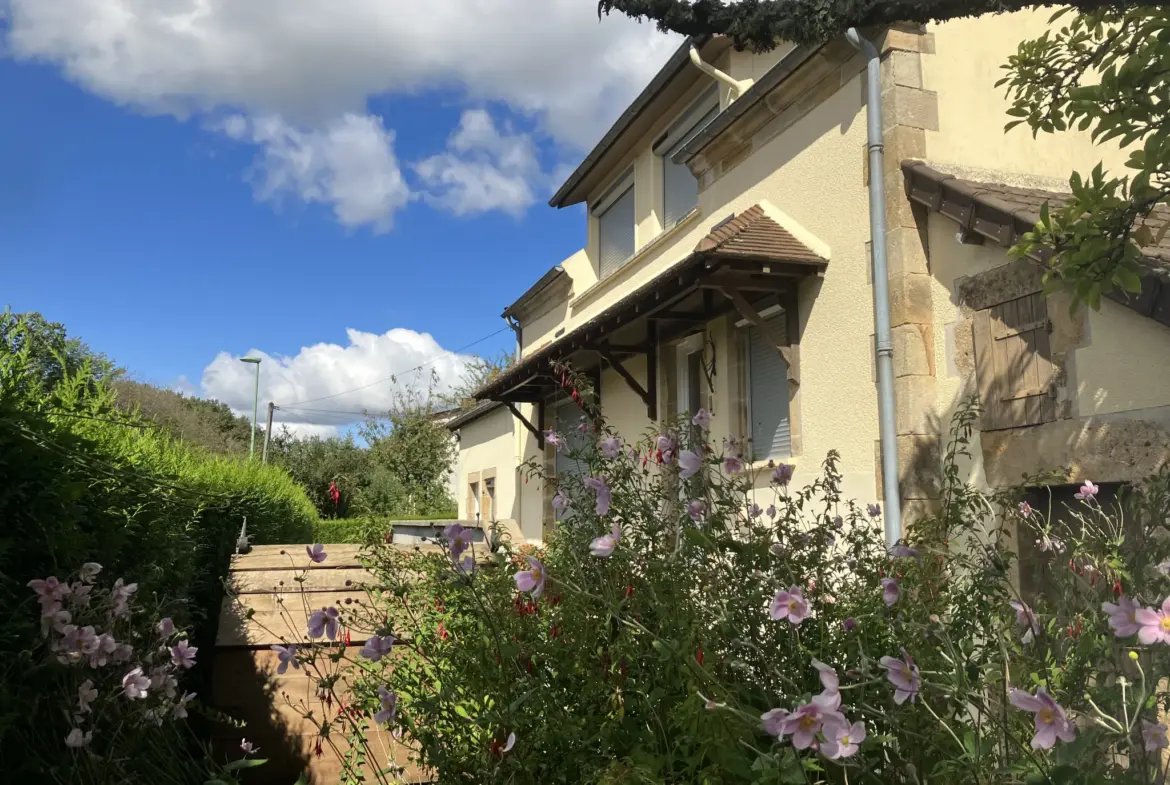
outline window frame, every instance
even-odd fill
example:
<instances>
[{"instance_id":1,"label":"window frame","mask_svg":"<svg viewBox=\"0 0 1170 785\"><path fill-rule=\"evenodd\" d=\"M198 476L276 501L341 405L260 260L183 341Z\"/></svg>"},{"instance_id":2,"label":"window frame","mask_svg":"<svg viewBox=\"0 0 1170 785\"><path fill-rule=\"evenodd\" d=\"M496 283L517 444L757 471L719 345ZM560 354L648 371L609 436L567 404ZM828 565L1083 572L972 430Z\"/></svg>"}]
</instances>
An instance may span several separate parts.
<instances>
[{"instance_id":1,"label":"window frame","mask_svg":"<svg viewBox=\"0 0 1170 785\"><path fill-rule=\"evenodd\" d=\"M787 454L779 455L762 455L754 454L755 449L752 386L752 372L751 329L758 329L748 318L742 318L733 324L740 332L740 348L742 355L742 374L744 413L745 440L751 440L753 451L753 462L791 458L797 454L795 429L794 402L785 389L782 394L787 396L788 409L787 418L789 433ZM761 319L766 320L781 314L788 316L788 307L785 303L774 302L756 310ZM792 339L786 325L785 334L790 343Z\"/></svg>"},{"instance_id":2,"label":"window frame","mask_svg":"<svg viewBox=\"0 0 1170 785\"><path fill-rule=\"evenodd\" d=\"M631 165L606 191L596 204L590 210L590 214L597 223L597 269L599 281L611 276L623 267L637 252L637 236L636 227L637 223L636 204L633 211L631 229L633 236L633 243L630 252L607 273L603 272L602 266L604 243L602 228L602 220L619 201L628 194L636 199L634 167Z\"/></svg>"},{"instance_id":3,"label":"window frame","mask_svg":"<svg viewBox=\"0 0 1170 785\"><path fill-rule=\"evenodd\" d=\"M688 211L678 216L672 221L667 220L667 199L668 195L667 178L672 165L677 166L672 157L719 115L721 109L717 86L712 86L675 117L653 146L652 151L662 162L660 181L662 191L660 203L662 231L665 231L677 225L697 208L697 192L695 205Z\"/></svg>"}]
</instances>

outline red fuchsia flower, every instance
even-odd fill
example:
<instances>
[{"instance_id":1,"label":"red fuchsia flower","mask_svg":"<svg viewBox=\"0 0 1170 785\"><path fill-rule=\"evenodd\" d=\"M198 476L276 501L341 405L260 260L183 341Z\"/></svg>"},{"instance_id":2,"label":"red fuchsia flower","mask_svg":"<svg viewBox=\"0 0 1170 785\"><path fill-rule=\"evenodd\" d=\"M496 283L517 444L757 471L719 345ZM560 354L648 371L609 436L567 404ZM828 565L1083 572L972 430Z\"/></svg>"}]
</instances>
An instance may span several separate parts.
<instances>
[{"instance_id":1,"label":"red fuchsia flower","mask_svg":"<svg viewBox=\"0 0 1170 785\"><path fill-rule=\"evenodd\" d=\"M316 543L310 546L306 545L306 551L309 559L314 563L322 563L327 559L327 554L322 543Z\"/></svg>"},{"instance_id":2,"label":"red fuchsia flower","mask_svg":"<svg viewBox=\"0 0 1170 785\"><path fill-rule=\"evenodd\" d=\"M308 617L308 636L313 639L319 638L323 636L334 642L338 636L340 613L335 607L329 606L314 612Z\"/></svg>"},{"instance_id":3,"label":"red fuchsia flower","mask_svg":"<svg viewBox=\"0 0 1170 785\"><path fill-rule=\"evenodd\" d=\"M1032 749L1051 749L1058 738L1066 742L1072 742L1075 738L1075 726L1068 718L1064 710L1046 691L1044 687L1039 687L1034 696L1020 689L1013 689L1009 695L1009 701L1017 708L1034 714L1035 733L1031 742Z\"/></svg>"},{"instance_id":4,"label":"red fuchsia flower","mask_svg":"<svg viewBox=\"0 0 1170 785\"><path fill-rule=\"evenodd\" d=\"M611 505L612 495L611 491L603 478L599 477L587 477L582 481L585 486L596 493L596 512L599 516L603 516L607 514Z\"/></svg>"},{"instance_id":5,"label":"red fuchsia flower","mask_svg":"<svg viewBox=\"0 0 1170 785\"><path fill-rule=\"evenodd\" d=\"M701 645L697 647L695 658L698 665L702 666L704 662L704 653Z\"/></svg>"},{"instance_id":6,"label":"red fuchsia flower","mask_svg":"<svg viewBox=\"0 0 1170 785\"><path fill-rule=\"evenodd\" d=\"M440 621L438 628L438 632L440 640L443 641L448 640L450 633L446 630L444 622Z\"/></svg>"},{"instance_id":7,"label":"red fuchsia flower","mask_svg":"<svg viewBox=\"0 0 1170 785\"><path fill-rule=\"evenodd\" d=\"M1170 740L1167 735L1167 728L1165 724L1161 723L1153 723L1143 719L1142 722L1142 734L1145 750L1151 752L1167 748L1170 744Z\"/></svg>"},{"instance_id":8,"label":"red fuchsia flower","mask_svg":"<svg viewBox=\"0 0 1170 785\"><path fill-rule=\"evenodd\" d=\"M706 511L707 504L701 500L690 500L687 505L687 512L689 517L694 521L698 521L702 518Z\"/></svg>"},{"instance_id":9,"label":"red fuchsia flower","mask_svg":"<svg viewBox=\"0 0 1170 785\"><path fill-rule=\"evenodd\" d=\"M559 514L568 509L571 505L571 501L565 490L562 488L557 491L552 500L552 506L555 512Z\"/></svg>"},{"instance_id":10,"label":"red fuchsia flower","mask_svg":"<svg viewBox=\"0 0 1170 785\"><path fill-rule=\"evenodd\" d=\"M918 668L913 663L908 654L903 650L901 659L888 656L882 657L879 663L881 667L887 671L887 678L895 688L894 702L900 705L908 700L912 703L915 702L921 683Z\"/></svg>"},{"instance_id":11,"label":"red fuchsia flower","mask_svg":"<svg viewBox=\"0 0 1170 785\"><path fill-rule=\"evenodd\" d=\"M530 569L515 573L514 577L515 585L519 591L530 593L533 598L539 598L543 592L545 581L545 572L543 564L534 557L528 555L527 559Z\"/></svg>"},{"instance_id":12,"label":"red fuchsia flower","mask_svg":"<svg viewBox=\"0 0 1170 785\"><path fill-rule=\"evenodd\" d=\"M610 533L596 538L590 543L590 552L593 556L601 558L609 558L621 539L621 529L618 523L614 521Z\"/></svg>"},{"instance_id":13,"label":"red fuchsia flower","mask_svg":"<svg viewBox=\"0 0 1170 785\"><path fill-rule=\"evenodd\" d=\"M377 691L380 699L380 710L373 715L374 722L379 725L385 725L393 722L396 712L397 695L389 691L383 686L379 686Z\"/></svg>"},{"instance_id":14,"label":"red fuchsia flower","mask_svg":"<svg viewBox=\"0 0 1170 785\"><path fill-rule=\"evenodd\" d=\"M368 639L363 647L359 650L359 654L365 658L373 662L378 662L384 657L390 654L396 639L394 635L379 636L381 635L371 635Z\"/></svg>"},{"instance_id":15,"label":"red fuchsia flower","mask_svg":"<svg viewBox=\"0 0 1170 785\"><path fill-rule=\"evenodd\" d=\"M1102 603L1101 609L1109 616L1108 624L1113 630L1116 637L1127 637L1137 634L1141 627L1136 618L1136 614L1140 610L1140 606L1131 598L1122 595L1118 599L1118 604L1107 602Z\"/></svg>"},{"instance_id":16,"label":"red fuchsia flower","mask_svg":"<svg viewBox=\"0 0 1170 785\"><path fill-rule=\"evenodd\" d=\"M794 473L795 468L792 464L780 463L773 470L771 476L772 483L784 487L788 485L792 478Z\"/></svg>"},{"instance_id":17,"label":"red fuchsia flower","mask_svg":"<svg viewBox=\"0 0 1170 785\"><path fill-rule=\"evenodd\" d=\"M558 448L564 444L562 437L553 429L549 429L544 432L545 442Z\"/></svg>"},{"instance_id":18,"label":"red fuchsia flower","mask_svg":"<svg viewBox=\"0 0 1170 785\"><path fill-rule=\"evenodd\" d=\"M804 597L800 588L792 585L787 591L781 591L776 594L771 605L769 615L772 620L779 620L786 619L796 627L811 614L808 603Z\"/></svg>"},{"instance_id":19,"label":"red fuchsia flower","mask_svg":"<svg viewBox=\"0 0 1170 785\"><path fill-rule=\"evenodd\" d=\"M1144 645L1150 645L1154 643L1170 643L1170 596L1162 602L1160 609L1141 608L1136 611L1135 620L1140 626L1138 633L1139 641Z\"/></svg>"},{"instance_id":20,"label":"red fuchsia flower","mask_svg":"<svg viewBox=\"0 0 1170 785\"><path fill-rule=\"evenodd\" d=\"M738 473L744 471L744 462L741 457L734 455L729 455L724 457L723 462L723 469L725 473L730 474Z\"/></svg>"},{"instance_id":21,"label":"red fuchsia flower","mask_svg":"<svg viewBox=\"0 0 1170 785\"><path fill-rule=\"evenodd\" d=\"M198 650L198 647L191 646L187 640L182 640L170 649L172 660L174 664L184 669L191 669L195 664L195 656Z\"/></svg>"},{"instance_id":22,"label":"red fuchsia flower","mask_svg":"<svg viewBox=\"0 0 1170 785\"><path fill-rule=\"evenodd\" d=\"M886 577L881 579L882 589L883 587L882 596L883 600L887 607L891 607L899 601L900 597L900 587L898 581L893 578Z\"/></svg>"},{"instance_id":23,"label":"red fuchsia flower","mask_svg":"<svg viewBox=\"0 0 1170 785\"><path fill-rule=\"evenodd\" d=\"M1094 500L1099 491L1099 487L1090 480L1086 479L1078 491L1074 494L1074 498L1087 502Z\"/></svg>"},{"instance_id":24,"label":"red fuchsia flower","mask_svg":"<svg viewBox=\"0 0 1170 785\"><path fill-rule=\"evenodd\" d=\"M825 740L820 749L826 757L833 760L850 757L858 752L860 743L866 739L866 733L864 723L859 721L850 725L826 719L823 728Z\"/></svg>"},{"instance_id":25,"label":"red fuchsia flower","mask_svg":"<svg viewBox=\"0 0 1170 785\"><path fill-rule=\"evenodd\" d=\"M131 699L142 699L146 697L150 684L150 680L143 672L142 667L137 667L126 673L122 680L123 693L126 698Z\"/></svg>"},{"instance_id":26,"label":"red fuchsia flower","mask_svg":"<svg viewBox=\"0 0 1170 785\"><path fill-rule=\"evenodd\" d=\"M282 675L285 673L290 665L295 669L300 669L300 664L297 658L297 647L291 644L287 646L273 645L269 648L278 654L279 663L276 672Z\"/></svg>"},{"instance_id":27,"label":"red fuchsia flower","mask_svg":"<svg viewBox=\"0 0 1170 785\"><path fill-rule=\"evenodd\" d=\"M704 408L700 408L692 418L691 422L695 426L700 428L705 431L709 430L712 416L711 413Z\"/></svg>"},{"instance_id":28,"label":"red fuchsia flower","mask_svg":"<svg viewBox=\"0 0 1170 785\"><path fill-rule=\"evenodd\" d=\"M678 456L679 474L680 478L686 479L696 474L700 469L702 465L702 460L701 455L697 452L689 450L683 450Z\"/></svg>"},{"instance_id":29,"label":"red fuchsia flower","mask_svg":"<svg viewBox=\"0 0 1170 785\"><path fill-rule=\"evenodd\" d=\"M879 504L874 504L872 503L867 505L867 511L870 516L875 518L881 516L881 508Z\"/></svg>"},{"instance_id":30,"label":"red fuchsia flower","mask_svg":"<svg viewBox=\"0 0 1170 785\"><path fill-rule=\"evenodd\" d=\"M621 447L620 440L615 436L610 436L600 442L600 449L604 458L608 460L614 460L621 454Z\"/></svg>"},{"instance_id":31,"label":"red fuchsia flower","mask_svg":"<svg viewBox=\"0 0 1170 785\"><path fill-rule=\"evenodd\" d=\"M334 505L335 506L339 505L340 493L335 480L331 481L331 482L327 492L329 497Z\"/></svg>"},{"instance_id":32,"label":"red fuchsia flower","mask_svg":"<svg viewBox=\"0 0 1170 785\"><path fill-rule=\"evenodd\" d=\"M1019 627L1026 629L1020 641L1025 644L1031 643L1040 630L1038 621L1034 613L1031 608L1022 602L1017 600L1013 600L1009 603L1016 613L1016 622Z\"/></svg>"},{"instance_id":33,"label":"red fuchsia flower","mask_svg":"<svg viewBox=\"0 0 1170 785\"><path fill-rule=\"evenodd\" d=\"M628 599L631 597L634 591L634 587L631 583L626 588L625 594L625 598Z\"/></svg>"}]
</instances>

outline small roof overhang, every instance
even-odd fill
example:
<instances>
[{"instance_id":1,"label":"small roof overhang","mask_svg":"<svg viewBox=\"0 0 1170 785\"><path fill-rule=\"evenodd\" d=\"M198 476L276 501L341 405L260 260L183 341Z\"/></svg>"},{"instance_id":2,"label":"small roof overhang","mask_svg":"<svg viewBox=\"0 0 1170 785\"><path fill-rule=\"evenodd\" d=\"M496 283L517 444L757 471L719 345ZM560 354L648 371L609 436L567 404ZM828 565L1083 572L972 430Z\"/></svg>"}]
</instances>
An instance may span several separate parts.
<instances>
[{"instance_id":1,"label":"small roof overhang","mask_svg":"<svg viewBox=\"0 0 1170 785\"><path fill-rule=\"evenodd\" d=\"M444 425L448 430L455 431L462 427L471 423L503 406L503 403L498 401L483 401L478 403L474 406L459 413Z\"/></svg>"},{"instance_id":2,"label":"small roof overhang","mask_svg":"<svg viewBox=\"0 0 1170 785\"><path fill-rule=\"evenodd\" d=\"M793 291L802 278L822 274L828 263L828 249L797 227L785 228L782 214L757 205L726 219L701 240L691 254L588 321L530 355L474 394L475 399L500 401L511 406L518 402L541 403L560 389L553 372L554 363L570 362L583 372L605 361L625 376L620 360L639 354L652 354L658 345L690 333L708 321L733 309L730 292L755 300Z\"/></svg>"},{"instance_id":3,"label":"small roof overhang","mask_svg":"<svg viewBox=\"0 0 1170 785\"><path fill-rule=\"evenodd\" d=\"M1032 231L1039 220L1041 206L1047 203L1054 209L1063 205L1071 195L1046 190L972 181L945 173L922 161L908 159L901 162L907 198L957 222L962 241L979 243L989 239L1004 247L1014 246L1024 233ZM1159 238L1156 245L1142 249L1141 293L1135 295L1116 288L1104 296L1159 323L1170 326L1170 233ZM1154 237L1170 219L1170 210L1158 207L1143 223L1151 228ZM1037 254L1039 261L1046 261L1049 253Z\"/></svg>"}]
</instances>

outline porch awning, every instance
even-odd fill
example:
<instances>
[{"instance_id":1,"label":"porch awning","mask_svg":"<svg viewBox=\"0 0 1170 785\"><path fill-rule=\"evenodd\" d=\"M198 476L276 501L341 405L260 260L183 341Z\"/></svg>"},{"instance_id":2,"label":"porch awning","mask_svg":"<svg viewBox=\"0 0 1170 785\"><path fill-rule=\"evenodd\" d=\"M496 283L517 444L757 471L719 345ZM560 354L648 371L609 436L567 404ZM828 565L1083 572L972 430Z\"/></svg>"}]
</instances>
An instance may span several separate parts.
<instances>
[{"instance_id":1,"label":"porch awning","mask_svg":"<svg viewBox=\"0 0 1170 785\"><path fill-rule=\"evenodd\" d=\"M828 263L827 251L817 252L771 217L762 205L757 205L726 219L701 240L690 255L588 321L530 355L474 394L475 399L503 401L514 409L515 402L541 403L560 388L551 371L554 363L570 361L583 372L604 362L614 368L646 402L651 419L655 419L656 382L653 371L658 344L686 335L715 317L762 297L794 292L799 279L822 274ZM620 365L623 358L646 353L651 360L645 389Z\"/></svg>"}]
</instances>

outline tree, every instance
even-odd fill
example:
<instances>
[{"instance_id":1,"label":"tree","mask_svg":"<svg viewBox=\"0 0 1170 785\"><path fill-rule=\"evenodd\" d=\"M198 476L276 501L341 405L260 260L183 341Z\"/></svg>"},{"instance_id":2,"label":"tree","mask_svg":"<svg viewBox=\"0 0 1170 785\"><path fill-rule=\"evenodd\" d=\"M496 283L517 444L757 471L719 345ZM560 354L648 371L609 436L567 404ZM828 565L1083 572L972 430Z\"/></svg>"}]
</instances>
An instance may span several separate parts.
<instances>
[{"instance_id":1,"label":"tree","mask_svg":"<svg viewBox=\"0 0 1170 785\"><path fill-rule=\"evenodd\" d=\"M926 23L983 14L1062 5L1071 6L1071 19L1059 30L1022 43L1006 67L1009 75L997 85L1006 85L1012 105L1008 127L1025 122L1034 134L1087 129L1097 143L1115 140L1125 149L1140 143L1127 160L1133 175L1107 175L1100 165L1087 177L1074 172L1070 180L1071 198L1057 209L1045 210L1035 231L1025 235L1011 253L1046 258L1048 287L1068 287L1077 301L1098 308L1102 296L1117 288L1136 294L1141 289L1143 250L1159 242L1166 223L1154 212L1170 198L1170 108L1164 98L1170 85L1170 17L1164 6L1084 1L1065 4L1018 0L947 0L879 3L874 0L741 0L735 3L711 0L599 0L599 13L617 12L655 22L659 29L692 36L729 35L737 47L767 51L783 40L812 46L844 33L849 27L908 22Z\"/></svg>"},{"instance_id":2,"label":"tree","mask_svg":"<svg viewBox=\"0 0 1170 785\"><path fill-rule=\"evenodd\" d=\"M235 415L227 405L219 401L189 397L175 391L128 379L117 379L112 386L117 395L117 407L124 410L135 410L146 418L160 424L172 437L220 454L245 455L249 452L252 425L248 418Z\"/></svg>"},{"instance_id":3,"label":"tree","mask_svg":"<svg viewBox=\"0 0 1170 785\"><path fill-rule=\"evenodd\" d=\"M437 400L446 408L464 408L474 405L473 395L479 389L495 379L515 363L516 357L513 352L502 351L496 355L485 357L476 357L468 363L463 375L449 393L436 395Z\"/></svg>"},{"instance_id":4,"label":"tree","mask_svg":"<svg viewBox=\"0 0 1170 785\"><path fill-rule=\"evenodd\" d=\"M115 379L123 373L106 355L95 352L79 339L69 337L63 324L49 321L38 312L16 313L6 308L0 315L0 351L14 356L27 351L26 375L22 382L22 387L35 386L45 393L50 393L70 375L77 373L88 361L90 373L86 377L95 385Z\"/></svg>"}]
</instances>

